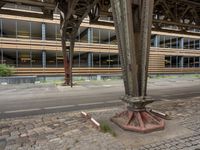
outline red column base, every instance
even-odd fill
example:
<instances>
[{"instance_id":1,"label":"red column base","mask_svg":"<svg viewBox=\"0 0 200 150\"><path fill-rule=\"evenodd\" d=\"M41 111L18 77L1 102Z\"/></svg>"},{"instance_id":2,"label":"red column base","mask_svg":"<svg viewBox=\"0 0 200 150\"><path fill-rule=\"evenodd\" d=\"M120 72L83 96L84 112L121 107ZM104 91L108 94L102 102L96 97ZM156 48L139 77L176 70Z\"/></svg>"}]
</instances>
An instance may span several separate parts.
<instances>
[{"instance_id":1,"label":"red column base","mask_svg":"<svg viewBox=\"0 0 200 150\"><path fill-rule=\"evenodd\" d=\"M120 127L125 130L126 130L143 133L147 133L160 130L163 130L165 126L165 123L163 119L155 115L150 112L149 112L144 109L145 110L140 110L136 111L132 110L128 110L120 113L121 114L116 114L115 116L111 118L111 122L112 121L118 125Z\"/></svg>"}]
</instances>

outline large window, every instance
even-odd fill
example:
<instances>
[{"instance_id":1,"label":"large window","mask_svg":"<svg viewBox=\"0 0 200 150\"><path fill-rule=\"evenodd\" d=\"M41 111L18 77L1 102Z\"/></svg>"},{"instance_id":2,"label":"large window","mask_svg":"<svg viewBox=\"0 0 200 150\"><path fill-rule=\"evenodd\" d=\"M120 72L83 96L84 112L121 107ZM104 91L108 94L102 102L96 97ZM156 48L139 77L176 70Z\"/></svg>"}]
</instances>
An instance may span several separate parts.
<instances>
[{"instance_id":1,"label":"large window","mask_svg":"<svg viewBox=\"0 0 200 150\"><path fill-rule=\"evenodd\" d=\"M32 57L31 64L32 62L32 67L42 67L42 51L32 51L31 54L31 59Z\"/></svg>"},{"instance_id":2,"label":"large window","mask_svg":"<svg viewBox=\"0 0 200 150\"><path fill-rule=\"evenodd\" d=\"M119 67L119 55L117 54L110 54L110 61L109 59L110 63L110 67Z\"/></svg>"},{"instance_id":3,"label":"large window","mask_svg":"<svg viewBox=\"0 0 200 150\"><path fill-rule=\"evenodd\" d=\"M8 65L16 67L17 66L16 51L17 50L9 49L4 49L2 50L3 58L3 63L4 63Z\"/></svg>"},{"instance_id":4,"label":"large window","mask_svg":"<svg viewBox=\"0 0 200 150\"><path fill-rule=\"evenodd\" d=\"M30 22L26 21L17 21L17 38L23 38L30 39L31 34L30 27L31 27Z\"/></svg>"},{"instance_id":5,"label":"large window","mask_svg":"<svg viewBox=\"0 0 200 150\"><path fill-rule=\"evenodd\" d=\"M31 67L31 54L30 50L18 50L18 67Z\"/></svg>"},{"instance_id":6,"label":"large window","mask_svg":"<svg viewBox=\"0 0 200 150\"><path fill-rule=\"evenodd\" d=\"M16 38L16 20L4 19L2 19L2 36L5 37L12 38Z\"/></svg>"},{"instance_id":7,"label":"large window","mask_svg":"<svg viewBox=\"0 0 200 150\"><path fill-rule=\"evenodd\" d=\"M100 43L100 30L95 28L93 30L93 43Z\"/></svg>"},{"instance_id":8,"label":"large window","mask_svg":"<svg viewBox=\"0 0 200 150\"><path fill-rule=\"evenodd\" d=\"M40 40L42 39L42 23L36 22L31 22L31 39L35 39Z\"/></svg>"},{"instance_id":9,"label":"large window","mask_svg":"<svg viewBox=\"0 0 200 150\"><path fill-rule=\"evenodd\" d=\"M110 67L110 54L106 53L102 53L101 56L101 67Z\"/></svg>"},{"instance_id":10,"label":"large window","mask_svg":"<svg viewBox=\"0 0 200 150\"><path fill-rule=\"evenodd\" d=\"M49 51L47 52L46 53L46 66L49 67L57 67L56 53L57 52L51 51L53 52ZM63 63L63 59L61 55L60 60L61 58Z\"/></svg>"},{"instance_id":11,"label":"large window","mask_svg":"<svg viewBox=\"0 0 200 150\"><path fill-rule=\"evenodd\" d=\"M100 29L100 43L103 44L110 44L110 30Z\"/></svg>"},{"instance_id":12,"label":"large window","mask_svg":"<svg viewBox=\"0 0 200 150\"><path fill-rule=\"evenodd\" d=\"M79 52L75 52L73 55L73 67L80 67L80 53Z\"/></svg>"},{"instance_id":13,"label":"large window","mask_svg":"<svg viewBox=\"0 0 200 150\"><path fill-rule=\"evenodd\" d=\"M46 24L46 39L49 40L56 40L56 28L55 24Z\"/></svg>"},{"instance_id":14,"label":"large window","mask_svg":"<svg viewBox=\"0 0 200 150\"><path fill-rule=\"evenodd\" d=\"M100 67L101 65L101 57L100 53L93 53L93 66L96 67Z\"/></svg>"}]
</instances>

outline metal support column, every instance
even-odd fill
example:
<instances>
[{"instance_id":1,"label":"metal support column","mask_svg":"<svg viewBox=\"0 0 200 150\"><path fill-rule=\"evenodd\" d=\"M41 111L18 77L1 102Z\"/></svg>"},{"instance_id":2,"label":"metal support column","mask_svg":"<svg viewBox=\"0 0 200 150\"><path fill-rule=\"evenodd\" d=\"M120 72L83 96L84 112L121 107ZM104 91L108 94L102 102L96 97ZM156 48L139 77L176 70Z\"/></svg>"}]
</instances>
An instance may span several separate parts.
<instances>
[{"instance_id":1,"label":"metal support column","mask_svg":"<svg viewBox=\"0 0 200 150\"><path fill-rule=\"evenodd\" d=\"M129 130L140 132L150 132L155 130L164 129L164 122L162 119L146 110L146 105L154 101L146 96L147 82L148 67L149 57L150 43L153 11L154 1L155 0L111 0L112 9L114 21L115 22L116 34L118 42L119 51L121 56L121 61L122 65L125 90L126 95L122 100L129 104L127 110L111 118L111 120L124 129Z\"/></svg>"}]
</instances>

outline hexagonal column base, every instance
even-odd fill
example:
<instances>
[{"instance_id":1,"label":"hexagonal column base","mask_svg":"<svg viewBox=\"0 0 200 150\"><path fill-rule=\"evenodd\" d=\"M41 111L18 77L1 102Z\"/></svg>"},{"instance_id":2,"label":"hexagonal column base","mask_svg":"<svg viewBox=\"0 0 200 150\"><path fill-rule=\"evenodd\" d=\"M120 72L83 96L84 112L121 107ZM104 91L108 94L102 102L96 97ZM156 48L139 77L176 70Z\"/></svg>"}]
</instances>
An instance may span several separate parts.
<instances>
[{"instance_id":1,"label":"hexagonal column base","mask_svg":"<svg viewBox=\"0 0 200 150\"><path fill-rule=\"evenodd\" d=\"M112 121L118 125L120 127L125 130L134 131L134 132L147 133L159 130L163 130L165 126L165 123L163 119L156 115L146 110L145 105L154 101L150 100L139 100L138 98L134 99L132 97L130 101L129 102L129 105L131 102L131 105L126 108L129 110L127 110L115 115L115 116L111 118L111 122Z\"/></svg>"}]
</instances>

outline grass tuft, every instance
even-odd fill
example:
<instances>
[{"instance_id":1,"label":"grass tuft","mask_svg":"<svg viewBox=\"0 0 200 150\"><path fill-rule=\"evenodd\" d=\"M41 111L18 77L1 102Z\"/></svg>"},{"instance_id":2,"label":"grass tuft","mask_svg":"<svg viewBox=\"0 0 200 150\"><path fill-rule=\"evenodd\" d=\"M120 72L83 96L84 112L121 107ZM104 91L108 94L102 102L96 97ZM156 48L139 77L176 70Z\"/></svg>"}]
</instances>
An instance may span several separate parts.
<instances>
[{"instance_id":1,"label":"grass tuft","mask_svg":"<svg viewBox=\"0 0 200 150\"><path fill-rule=\"evenodd\" d=\"M114 132L116 131L112 131L114 130L109 126L109 124L105 122L100 122L100 128L101 132L105 133L109 133L114 137L115 137L118 135Z\"/></svg>"}]
</instances>

